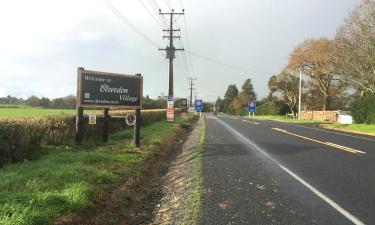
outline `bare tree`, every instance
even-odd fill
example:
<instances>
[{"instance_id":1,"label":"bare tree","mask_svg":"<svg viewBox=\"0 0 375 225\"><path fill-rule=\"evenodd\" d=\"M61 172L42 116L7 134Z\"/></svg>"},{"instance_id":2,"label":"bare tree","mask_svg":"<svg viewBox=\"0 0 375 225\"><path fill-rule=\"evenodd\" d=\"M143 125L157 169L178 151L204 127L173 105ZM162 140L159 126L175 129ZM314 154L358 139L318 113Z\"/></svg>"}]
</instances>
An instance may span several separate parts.
<instances>
[{"instance_id":1,"label":"bare tree","mask_svg":"<svg viewBox=\"0 0 375 225\"><path fill-rule=\"evenodd\" d=\"M336 37L336 39L339 44L339 50L343 72L349 76L353 85L358 91L360 95L371 93L375 93L375 0L363 0L355 10L354 9L344 23L344 25L339 28Z\"/></svg>"}]
</instances>

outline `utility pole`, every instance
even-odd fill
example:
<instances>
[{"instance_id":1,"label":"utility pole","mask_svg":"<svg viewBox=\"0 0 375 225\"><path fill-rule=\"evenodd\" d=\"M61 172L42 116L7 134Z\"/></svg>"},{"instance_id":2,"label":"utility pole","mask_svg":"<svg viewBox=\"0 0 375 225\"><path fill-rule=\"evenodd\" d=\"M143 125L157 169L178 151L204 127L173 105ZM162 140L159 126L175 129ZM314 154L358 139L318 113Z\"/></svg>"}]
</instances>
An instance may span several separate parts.
<instances>
[{"instance_id":1,"label":"utility pole","mask_svg":"<svg viewBox=\"0 0 375 225\"><path fill-rule=\"evenodd\" d=\"M176 49L173 44L173 40L176 38L180 38L180 36L174 36L174 32L180 31L180 29L174 29L173 26L173 19L174 15L184 15L184 10L180 13L174 12L173 8L170 13L162 13L160 9L158 14L163 15L169 15L170 17L170 25L169 29L163 29L164 32L169 32L169 35L163 36L163 40L165 38L169 38L169 46L168 46L164 49L158 49L161 50L166 51L166 58L169 59L169 81L168 98L172 98L173 100L173 60L175 57L175 51L182 51L185 49Z\"/></svg>"},{"instance_id":2,"label":"utility pole","mask_svg":"<svg viewBox=\"0 0 375 225\"><path fill-rule=\"evenodd\" d=\"M192 97L193 91L195 88L193 88L193 84L194 86L193 80L196 80L196 78L194 78L190 77L189 80L189 84L190 88L189 86L190 94L190 102L189 106L192 107L192 101L193 101Z\"/></svg>"},{"instance_id":3,"label":"utility pole","mask_svg":"<svg viewBox=\"0 0 375 225\"><path fill-rule=\"evenodd\" d=\"M300 71L299 78L299 96L298 111L298 119L302 118L301 117L300 115L301 113L301 97L302 93L301 95L302 91L302 71Z\"/></svg>"}]
</instances>

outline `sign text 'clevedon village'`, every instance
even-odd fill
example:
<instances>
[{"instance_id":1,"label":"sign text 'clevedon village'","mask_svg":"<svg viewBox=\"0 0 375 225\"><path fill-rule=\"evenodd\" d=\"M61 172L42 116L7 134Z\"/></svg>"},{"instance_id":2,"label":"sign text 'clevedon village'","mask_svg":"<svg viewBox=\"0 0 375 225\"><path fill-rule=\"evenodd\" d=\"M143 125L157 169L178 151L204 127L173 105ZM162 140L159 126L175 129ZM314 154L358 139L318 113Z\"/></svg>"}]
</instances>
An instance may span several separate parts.
<instances>
[{"instance_id":1,"label":"sign text 'clevedon village'","mask_svg":"<svg viewBox=\"0 0 375 225\"><path fill-rule=\"evenodd\" d=\"M78 77L79 91L79 100L81 105L94 106L128 107L141 107L142 95L142 76L133 76L116 74L106 73L91 71L85 71Z\"/></svg>"}]
</instances>

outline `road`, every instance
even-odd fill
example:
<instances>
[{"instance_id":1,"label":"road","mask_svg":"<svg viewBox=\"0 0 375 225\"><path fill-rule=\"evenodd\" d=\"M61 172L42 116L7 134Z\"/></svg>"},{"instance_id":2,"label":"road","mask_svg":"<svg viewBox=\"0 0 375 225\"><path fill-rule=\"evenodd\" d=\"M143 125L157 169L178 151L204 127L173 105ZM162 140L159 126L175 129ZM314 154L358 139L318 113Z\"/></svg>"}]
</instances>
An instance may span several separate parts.
<instances>
[{"instance_id":1,"label":"road","mask_svg":"<svg viewBox=\"0 0 375 225\"><path fill-rule=\"evenodd\" d=\"M375 137L333 131L317 128L312 125L283 123L271 121L248 119L222 115L216 116L206 115L206 139L203 157L203 206L200 224L341 224L375 224Z\"/></svg>"}]
</instances>

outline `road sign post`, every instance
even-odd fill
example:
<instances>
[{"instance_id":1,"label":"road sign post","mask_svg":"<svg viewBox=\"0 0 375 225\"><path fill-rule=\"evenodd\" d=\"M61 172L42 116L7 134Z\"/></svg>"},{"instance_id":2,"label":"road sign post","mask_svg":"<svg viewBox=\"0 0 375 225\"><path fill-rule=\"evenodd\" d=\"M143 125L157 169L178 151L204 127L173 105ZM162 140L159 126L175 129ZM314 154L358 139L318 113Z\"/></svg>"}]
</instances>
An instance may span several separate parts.
<instances>
[{"instance_id":1,"label":"road sign post","mask_svg":"<svg viewBox=\"0 0 375 225\"><path fill-rule=\"evenodd\" d=\"M187 99L183 98L185 99L180 99L180 108L181 112L180 113L182 117L186 117L187 115L188 103Z\"/></svg>"},{"instance_id":2,"label":"road sign post","mask_svg":"<svg viewBox=\"0 0 375 225\"><path fill-rule=\"evenodd\" d=\"M253 117L255 117L256 107L256 101L250 101L248 102L248 106L249 118L251 114L252 113L253 113Z\"/></svg>"},{"instance_id":3,"label":"road sign post","mask_svg":"<svg viewBox=\"0 0 375 225\"><path fill-rule=\"evenodd\" d=\"M203 109L203 100L201 99L196 99L195 102L195 110L200 112L200 117L201 115L201 113Z\"/></svg>"},{"instance_id":4,"label":"road sign post","mask_svg":"<svg viewBox=\"0 0 375 225\"><path fill-rule=\"evenodd\" d=\"M173 96L169 96L168 98L167 105L167 121L170 122L174 122L174 105Z\"/></svg>"}]
</instances>

